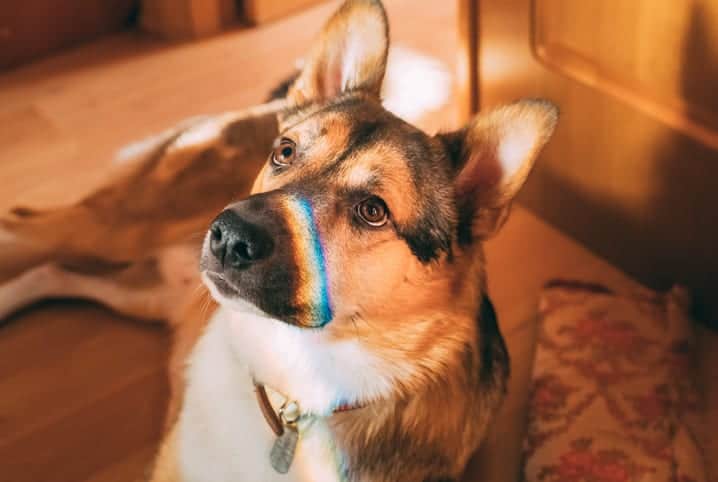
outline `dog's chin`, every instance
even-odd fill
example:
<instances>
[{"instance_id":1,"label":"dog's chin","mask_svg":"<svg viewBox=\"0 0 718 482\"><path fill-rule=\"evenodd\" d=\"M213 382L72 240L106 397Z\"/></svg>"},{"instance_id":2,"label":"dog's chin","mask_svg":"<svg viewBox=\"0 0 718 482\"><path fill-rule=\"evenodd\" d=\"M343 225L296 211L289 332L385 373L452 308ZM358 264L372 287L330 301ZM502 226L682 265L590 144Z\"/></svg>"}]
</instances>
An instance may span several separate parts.
<instances>
[{"instance_id":1,"label":"dog's chin","mask_svg":"<svg viewBox=\"0 0 718 482\"><path fill-rule=\"evenodd\" d=\"M244 299L240 294L240 290L224 277L222 274L206 270L201 273L202 281L208 289L213 299L222 306L234 311L268 317L268 315L261 310L254 304Z\"/></svg>"}]
</instances>

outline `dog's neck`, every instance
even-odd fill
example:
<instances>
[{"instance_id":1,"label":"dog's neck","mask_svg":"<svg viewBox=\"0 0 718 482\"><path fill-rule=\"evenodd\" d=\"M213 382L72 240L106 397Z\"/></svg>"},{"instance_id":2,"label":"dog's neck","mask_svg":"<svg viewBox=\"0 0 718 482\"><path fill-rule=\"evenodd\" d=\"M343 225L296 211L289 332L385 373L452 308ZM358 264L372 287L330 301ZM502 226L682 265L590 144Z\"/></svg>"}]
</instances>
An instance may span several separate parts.
<instances>
[{"instance_id":1,"label":"dog's neck","mask_svg":"<svg viewBox=\"0 0 718 482\"><path fill-rule=\"evenodd\" d=\"M223 324L227 340L237 360L249 368L251 377L259 383L264 384L298 402L304 412L327 417L340 407L362 405L390 397L395 385L395 370L363 347L358 340L331 341L322 330L299 328L269 317L250 307L245 308L220 306L215 321Z\"/></svg>"},{"instance_id":2,"label":"dog's neck","mask_svg":"<svg viewBox=\"0 0 718 482\"><path fill-rule=\"evenodd\" d=\"M482 332L477 340L483 348L466 352L457 365L423 385L415 385L410 398L396 386L415 375L410 370L421 364L414 358L407 359L407 366L382 360L357 339L342 342L332 341L325 330L308 330L288 325L239 302L227 302L217 308L190 361L185 407L181 419L187 469L204 478L208 469L235 474L256 463L257 470L267 472L250 480L275 480L266 455L277 439L262 414L254 393L253 378L272 387L299 404L313 428L302 432L302 440L293 467L311 474L310 480L343 480L316 476L328 470L336 476L335 463L339 453L343 470L350 470L355 480L374 480L376 474L391 474L389 480L398 480L396 469L408 480L424 480L428 467L393 458L392 453L445 453L445 465L435 470L444 474L458 474L475 448L503 394L506 372L506 355L487 299L482 305L479 323L473 322ZM370 407L332 415L340 404L370 401ZM236 467L207 463L217 459L218 451L232 461L239 452L243 457ZM435 415L437 409L446 410L441 424L414 424L413 420L426 420ZM366 460L375 461L367 467Z\"/></svg>"}]
</instances>

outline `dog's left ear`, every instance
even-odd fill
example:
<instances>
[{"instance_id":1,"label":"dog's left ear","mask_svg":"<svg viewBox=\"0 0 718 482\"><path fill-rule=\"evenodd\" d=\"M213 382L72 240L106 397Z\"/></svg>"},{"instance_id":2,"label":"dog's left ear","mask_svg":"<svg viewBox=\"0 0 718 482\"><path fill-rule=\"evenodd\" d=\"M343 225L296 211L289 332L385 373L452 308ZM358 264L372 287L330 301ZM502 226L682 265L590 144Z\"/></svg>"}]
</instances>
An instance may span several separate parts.
<instances>
[{"instance_id":1,"label":"dog's left ear","mask_svg":"<svg viewBox=\"0 0 718 482\"><path fill-rule=\"evenodd\" d=\"M388 24L383 6L379 0L347 0L325 25L320 36L315 42L300 75L289 89L287 99L296 106L312 101L325 101L337 96L344 92L359 89L379 96L385 71L388 48Z\"/></svg>"},{"instance_id":2,"label":"dog's left ear","mask_svg":"<svg viewBox=\"0 0 718 482\"><path fill-rule=\"evenodd\" d=\"M558 108L547 100L523 100L477 116L464 128L455 132L438 135L447 148L455 173L455 187L460 218L461 235L481 239L488 238L498 230L506 219L511 202L525 182L537 156L554 131L558 118Z\"/></svg>"}]
</instances>

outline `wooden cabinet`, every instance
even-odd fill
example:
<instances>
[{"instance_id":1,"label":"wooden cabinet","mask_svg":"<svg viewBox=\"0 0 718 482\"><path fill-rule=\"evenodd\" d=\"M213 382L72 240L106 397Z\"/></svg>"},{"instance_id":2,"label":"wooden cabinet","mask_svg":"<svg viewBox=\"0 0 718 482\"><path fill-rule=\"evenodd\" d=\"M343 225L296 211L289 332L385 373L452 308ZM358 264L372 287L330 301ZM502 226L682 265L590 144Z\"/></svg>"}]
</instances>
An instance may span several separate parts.
<instances>
[{"instance_id":1,"label":"wooden cabinet","mask_svg":"<svg viewBox=\"0 0 718 482\"><path fill-rule=\"evenodd\" d=\"M324 0L242 0L243 14L243 19L253 25L262 24L299 11L318 3Z\"/></svg>"},{"instance_id":2,"label":"wooden cabinet","mask_svg":"<svg viewBox=\"0 0 718 482\"><path fill-rule=\"evenodd\" d=\"M139 6L139 0L64 0L60 2L56 0L29 0L15 1L9 0L0 3L0 69L12 67L60 49L69 47L107 33L123 29L131 22Z\"/></svg>"},{"instance_id":3,"label":"wooden cabinet","mask_svg":"<svg viewBox=\"0 0 718 482\"><path fill-rule=\"evenodd\" d=\"M711 0L581 0L462 0L463 63L467 65L463 100L467 111L479 105L482 109L521 97L536 96L551 98L562 108L558 129L519 199L523 204L648 285L661 288L678 281L696 290L703 317L718 319L718 161L718 2Z\"/></svg>"},{"instance_id":4,"label":"wooden cabinet","mask_svg":"<svg viewBox=\"0 0 718 482\"><path fill-rule=\"evenodd\" d=\"M167 39L180 40L191 40L217 34L237 23L236 0L142 0L140 25L142 29Z\"/></svg>"}]
</instances>

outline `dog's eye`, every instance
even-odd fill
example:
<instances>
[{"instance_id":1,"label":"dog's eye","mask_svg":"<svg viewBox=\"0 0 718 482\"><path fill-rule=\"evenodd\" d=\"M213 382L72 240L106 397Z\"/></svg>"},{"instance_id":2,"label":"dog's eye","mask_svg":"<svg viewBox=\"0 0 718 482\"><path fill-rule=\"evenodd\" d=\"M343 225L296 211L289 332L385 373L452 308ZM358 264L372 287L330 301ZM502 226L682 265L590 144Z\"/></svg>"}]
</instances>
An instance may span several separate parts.
<instances>
[{"instance_id":1,"label":"dog's eye","mask_svg":"<svg viewBox=\"0 0 718 482\"><path fill-rule=\"evenodd\" d=\"M291 140L283 137L275 146L271 155L271 162L276 167L285 167L291 165L295 157L296 151L296 144Z\"/></svg>"},{"instance_id":2,"label":"dog's eye","mask_svg":"<svg viewBox=\"0 0 718 482\"><path fill-rule=\"evenodd\" d=\"M375 196L366 199L356 206L356 212L360 219L372 227L380 227L387 223L388 217L388 210L386 205L383 200Z\"/></svg>"}]
</instances>

